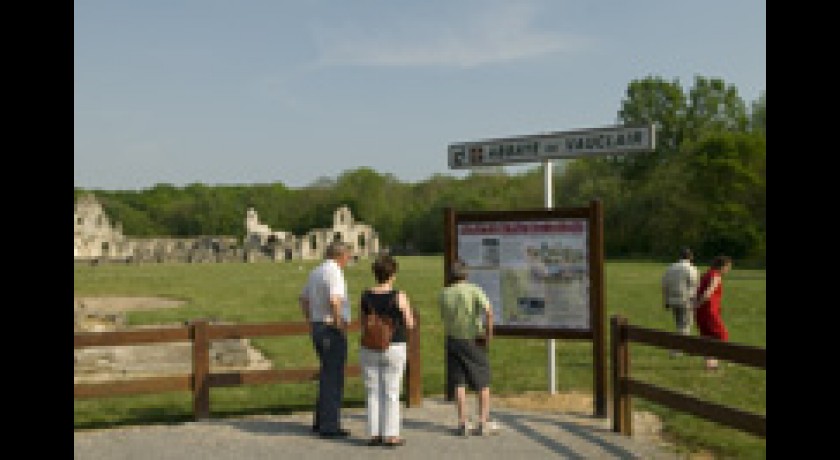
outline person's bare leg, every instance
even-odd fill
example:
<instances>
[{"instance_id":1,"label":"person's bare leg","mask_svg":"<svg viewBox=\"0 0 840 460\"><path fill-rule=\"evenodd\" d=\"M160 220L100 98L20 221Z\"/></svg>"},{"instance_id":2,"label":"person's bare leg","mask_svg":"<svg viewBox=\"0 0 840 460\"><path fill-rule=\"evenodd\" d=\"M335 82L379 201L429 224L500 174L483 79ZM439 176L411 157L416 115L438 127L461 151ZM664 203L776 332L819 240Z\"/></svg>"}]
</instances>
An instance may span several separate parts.
<instances>
[{"instance_id":1,"label":"person's bare leg","mask_svg":"<svg viewBox=\"0 0 840 460\"><path fill-rule=\"evenodd\" d=\"M479 415L478 434L482 436L497 434L498 432L494 422L490 421L490 387L485 387L480 390L477 396L479 408Z\"/></svg>"},{"instance_id":2,"label":"person's bare leg","mask_svg":"<svg viewBox=\"0 0 840 460\"><path fill-rule=\"evenodd\" d=\"M490 387L483 387L478 393L479 419L481 424L488 422L489 418L490 394Z\"/></svg>"},{"instance_id":3,"label":"person's bare leg","mask_svg":"<svg viewBox=\"0 0 840 460\"><path fill-rule=\"evenodd\" d=\"M456 403L458 419L460 425L466 425L466 386L456 386L455 391Z\"/></svg>"}]
</instances>

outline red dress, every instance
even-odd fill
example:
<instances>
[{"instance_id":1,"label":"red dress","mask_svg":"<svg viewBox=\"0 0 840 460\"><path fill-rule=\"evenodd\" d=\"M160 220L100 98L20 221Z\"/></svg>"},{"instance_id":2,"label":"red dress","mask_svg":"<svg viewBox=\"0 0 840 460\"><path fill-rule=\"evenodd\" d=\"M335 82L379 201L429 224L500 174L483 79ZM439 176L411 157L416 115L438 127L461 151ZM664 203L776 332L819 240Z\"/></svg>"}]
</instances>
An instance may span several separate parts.
<instances>
[{"instance_id":1,"label":"red dress","mask_svg":"<svg viewBox=\"0 0 840 460\"><path fill-rule=\"evenodd\" d=\"M699 332L701 336L716 338L723 341L728 341L728 332L722 320L721 313L721 303L723 284L722 280L711 294L709 299L699 305L695 311L695 317ZM697 297L699 298L707 288L714 277L721 277L719 270L714 269L710 269L701 276L697 290Z\"/></svg>"}]
</instances>

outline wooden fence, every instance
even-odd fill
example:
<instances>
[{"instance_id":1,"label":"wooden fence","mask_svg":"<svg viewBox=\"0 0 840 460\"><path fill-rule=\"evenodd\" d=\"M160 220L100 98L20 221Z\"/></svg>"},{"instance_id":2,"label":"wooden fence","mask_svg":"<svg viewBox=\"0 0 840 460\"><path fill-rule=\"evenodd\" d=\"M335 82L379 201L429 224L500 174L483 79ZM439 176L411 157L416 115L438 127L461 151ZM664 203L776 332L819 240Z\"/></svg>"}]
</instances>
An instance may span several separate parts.
<instances>
[{"instance_id":1,"label":"wooden fence","mask_svg":"<svg viewBox=\"0 0 840 460\"><path fill-rule=\"evenodd\" d=\"M74 384L74 399L156 393L174 391L191 391L193 395L193 411L195 420L210 418L210 388L217 387L317 380L319 376L319 368L309 368L216 373L210 373L210 342L214 340L239 339L246 337L308 335L310 330L306 322L293 322L223 325L211 324L205 320L197 320L176 328L158 328L124 331L80 333L74 333L74 349L96 346L136 345L172 342L192 342L192 373L185 375L142 378L125 381L98 383ZM404 382L407 408L422 405L422 381L420 351L420 330L418 317L415 313L415 327L409 331L407 350L408 357ZM360 376L360 366L349 365L345 367L345 376ZM360 331L359 321L348 324L348 332Z\"/></svg>"},{"instance_id":2,"label":"wooden fence","mask_svg":"<svg viewBox=\"0 0 840 460\"><path fill-rule=\"evenodd\" d=\"M632 435L631 395L637 395L660 404L766 438L766 417L735 408L706 401L630 378L630 362L629 343L634 342L683 351L693 354L719 358L766 370L766 349L740 344L736 344L702 337L686 336L627 324L627 319L620 316L611 316L612 385L613 393L613 431L628 435Z\"/></svg>"}]
</instances>

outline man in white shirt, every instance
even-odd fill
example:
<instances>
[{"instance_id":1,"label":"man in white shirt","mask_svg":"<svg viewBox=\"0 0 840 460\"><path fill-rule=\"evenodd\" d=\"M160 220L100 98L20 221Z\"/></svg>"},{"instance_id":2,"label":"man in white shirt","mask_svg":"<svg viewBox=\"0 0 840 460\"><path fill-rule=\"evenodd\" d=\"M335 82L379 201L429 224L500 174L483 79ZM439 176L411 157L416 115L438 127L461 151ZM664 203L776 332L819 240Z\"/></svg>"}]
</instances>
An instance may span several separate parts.
<instances>
[{"instance_id":1,"label":"man in white shirt","mask_svg":"<svg viewBox=\"0 0 840 460\"><path fill-rule=\"evenodd\" d=\"M689 248L685 248L680 251L679 259L668 267L662 277L662 288L663 304L666 309L670 309L673 313L676 325L676 332L682 335L690 335L693 318L693 303L699 279L697 269L693 264L693 253ZM678 353L672 353L673 357Z\"/></svg>"},{"instance_id":2,"label":"man in white shirt","mask_svg":"<svg viewBox=\"0 0 840 460\"><path fill-rule=\"evenodd\" d=\"M349 246L341 242L333 242L326 248L324 261L310 272L308 279L300 294L299 303L304 316L311 326L310 331L315 350L320 362L319 387L314 416L313 430L323 437L331 438L349 436L349 431L342 429L340 415L344 386L344 369L347 359L347 343L346 330L351 318L347 287L343 271L351 256Z\"/></svg>"}]
</instances>

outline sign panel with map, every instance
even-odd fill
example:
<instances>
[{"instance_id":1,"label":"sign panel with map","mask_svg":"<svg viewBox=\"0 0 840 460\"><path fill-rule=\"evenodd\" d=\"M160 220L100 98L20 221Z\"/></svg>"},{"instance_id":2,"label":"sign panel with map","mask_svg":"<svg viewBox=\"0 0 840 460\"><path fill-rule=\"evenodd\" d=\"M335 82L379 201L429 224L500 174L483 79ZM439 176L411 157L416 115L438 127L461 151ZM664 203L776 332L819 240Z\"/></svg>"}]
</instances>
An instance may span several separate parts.
<instances>
[{"instance_id":1,"label":"sign panel with map","mask_svg":"<svg viewBox=\"0 0 840 460\"><path fill-rule=\"evenodd\" d=\"M590 329L590 291L588 241L588 220L584 218L561 218L555 219L511 221L477 221L459 222L456 229L458 257L469 266L469 280L485 289L494 309L494 322L499 326L518 326L536 328L569 329Z\"/></svg>"},{"instance_id":2,"label":"sign panel with map","mask_svg":"<svg viewBox=\"0 0 840 460\"><path fill-rule=\"evenodd\" d=\"M596 416L607 416L607 383L605 317L603 228L603 208L600 200L592 200L588 206L541 209L490 210L456 210L447 207L444 214L444 275L446 286L453 282L452 265L458 258L468 265L468 280L482 287L493 305L493 336L582 340L591 341L593 349L594 403ZM454 386L447 384L447 394L454 395Z\"/></svg>"}]
</instances>

